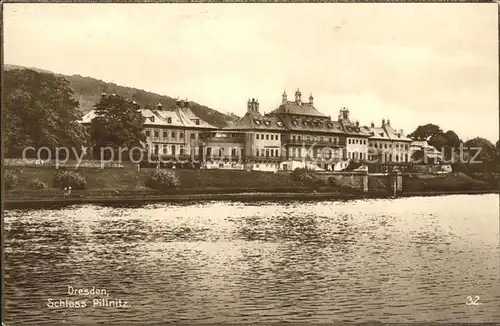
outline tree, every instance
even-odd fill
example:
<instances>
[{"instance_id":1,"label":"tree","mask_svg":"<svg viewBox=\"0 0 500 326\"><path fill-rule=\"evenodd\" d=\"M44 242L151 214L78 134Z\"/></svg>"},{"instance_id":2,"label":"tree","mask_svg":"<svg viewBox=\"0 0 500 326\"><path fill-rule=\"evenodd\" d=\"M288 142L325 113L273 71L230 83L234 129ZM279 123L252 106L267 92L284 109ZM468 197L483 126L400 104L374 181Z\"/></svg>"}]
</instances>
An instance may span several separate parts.
<instances>
[{"instance_id":1,"label":"tree","mask_svg":"<svg viewBox=\"0 0 500 326\"><path fill-rule=\"evenodd\" d=\"M116 154L120 148L130 150L135 147L142 147L141 142L145 141L146 137L143 131L143 126L145 119L141 113L139 105L127 100L120 96L115 94L102 96L99 102L95 104L96 117L92 120L91 129L91 144L93 148L94 157L101 158L101 149L108 147L113 148ZM122 153L128 153L127 150Z\"/></svg>"},{"instance_id":2,"label":"tree","mask_svg":"<svg viewBox=\"0 0 500 326\"><path fill-rule=\"evenodd\" d=\"M78 109L79 102L74 100L72 91L67 80L62 77L58 77L50 73L38 72L28 69L13 69L5 72L4 77L4 153L6 157L21 157L24 148L31 146L36 148L47 147L52 150L56 147L66 147L71 154L74 147L78 154L85 142L87 135L84 128L77 121L80 116Z\"/></svg>"},{"instance_id":3,"label":"tree","mask_svg":"<svg viewBox=\"0 0 500 326\"><path fill-rule=\"evenodd\" d=\"M469 169L472 172L490 172L495 169L496 161L496 150L495 146L491 142L486 139L480 137L476 137L465 142L464 147L467 151L469 155L464 155L466 159L470 160L475 159L470 162Z\"/></svg>"},{"instance_id":4,"label":"tree","mask_svg":"<svg viewBox=\"0 0 500 326\"><path fill-rule=\"evenodd\" d=\"M429 139L429 137L432 137L440 134L444 134L440 127L434 124L428 123L430 124L422 125L418 126L416 130L412 133L408 135L411 138L416 140L420 140L420 141Z\"/></svg>"},{"instance_id":5,"label":"tree","mask_svg":"<svg viewBox=\"0 0 500 326\"><path fill-rule=\"evenodd\" d=\"M434 135L429 139L428 143L443 153L445 160L450 160L459 149L462 142L456 133L449 129L446 133L438 133Z\"/></svg>"}]
</instances>

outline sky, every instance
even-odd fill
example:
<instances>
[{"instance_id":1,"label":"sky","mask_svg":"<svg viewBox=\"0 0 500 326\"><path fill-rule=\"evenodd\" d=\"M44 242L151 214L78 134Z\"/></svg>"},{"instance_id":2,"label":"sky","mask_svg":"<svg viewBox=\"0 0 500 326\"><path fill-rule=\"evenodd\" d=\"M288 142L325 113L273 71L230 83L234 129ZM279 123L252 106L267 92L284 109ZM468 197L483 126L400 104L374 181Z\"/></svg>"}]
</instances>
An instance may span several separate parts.
<instances>
[{"instance_id":1,"label":"sky","mask_svg":"<svg viewBox=\"0 0 500 326\"><path fill-rule=\"evenodd\" d=\"M411 133L420 124L435 123L445 131L453 130L464 140L481 136L495 143L499 138L498 4L445 3L313 4L70 4L9 4L4 4L4 63L35 67L69 75L78 74L174 97L186 98L220 111L244 115L248 98L258 98L262 114L280 106L282 92L286 90L289 101L298 87L305 101L313 94L316 108L335 119L343 106L349 108L351 120L358 120L362 125L379 124L383 118L390 119L392 127Z\"/></svg>"}]
</instances>

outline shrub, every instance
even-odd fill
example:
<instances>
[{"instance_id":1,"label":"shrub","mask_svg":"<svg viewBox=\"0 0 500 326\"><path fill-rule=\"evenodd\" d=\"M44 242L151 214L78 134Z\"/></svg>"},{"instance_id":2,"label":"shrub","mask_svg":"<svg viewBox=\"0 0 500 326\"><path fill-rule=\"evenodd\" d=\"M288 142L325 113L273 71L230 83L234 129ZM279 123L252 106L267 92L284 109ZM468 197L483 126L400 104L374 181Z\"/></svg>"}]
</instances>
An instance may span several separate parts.
<instances>
[{"instance_id":1,"label":"shrub","mask_svg":"<svg viewBox=\"0 0 500 326\"><path fill-rule=\"evenodd\" d=\"M172 189L176 188L180 185L180 181L174 172L162 170L158 170L151 174L146 181L145 184L146 187L154 189L163 191Z\"/></svg>"},{"instance_id":2,"label":"shrub","mask_svg":"<svg viewBox=\"0 0 500 326\"><path fill-rule=\"evenodd\" d=\"M44 182L35 177L34 177L31 182L31 187L35 189L44 189L48 188L47 184Z\"/></svg>"},{"instance_id":3,"label":"shrub","mask_svg":"<svg viewBox=\"0 0 500 326\"><path fill-rule=\"evenodd\" d=\"M291 176L293 181L300 182L307 184L312 184L316 183L316 179L312 174L308 172L310 170L306 169L298 168L292 172Z\"/></svg>"},{"instance_id":4,"label":"shrub","mask_svg":"<svg viewBox=\"0 0 500 326\"><path fill-rule=\"evenodd\" d=\"M17 175L12 171L10 170L6 170L4 174L4 178L3 180L5 187L6 190L10 190L14 188L17 185L18 179Z\"/></svg>"},{"instance_id":5,"label":"shrub","mask_svg":"<svg viewBox=\"0 0 500 326\"><path fill-rule=\"evenodd\" d=\"M53 187L62 189L66 187L70 187L75 190L80 189L85 189L87 185L85 178L79 173L65 170L59 170L55 175L53 181Z\"/></svg>"}]
</instances>

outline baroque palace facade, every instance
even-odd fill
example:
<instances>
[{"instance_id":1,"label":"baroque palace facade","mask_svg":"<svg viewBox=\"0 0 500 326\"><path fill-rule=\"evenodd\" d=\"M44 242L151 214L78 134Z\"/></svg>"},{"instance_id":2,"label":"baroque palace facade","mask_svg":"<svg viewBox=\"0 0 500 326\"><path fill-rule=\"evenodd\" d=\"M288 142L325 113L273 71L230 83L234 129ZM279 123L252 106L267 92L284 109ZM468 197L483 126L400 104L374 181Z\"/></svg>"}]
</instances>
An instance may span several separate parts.
<instances>
[{"instance_id":1,"label":"baroque palace facade","mask_svg":"<svg viewBox=\"0 0 500 326\"><path fill-rule=\"evenodd\" d=\"M360 125L358 121L351 121L348 110L344 108L340 110L337 121L319 111L314 105L312 93L306 102L302 102L301 93L298 89L292 102L288 100L286 93L283 93L281 103L277 108L266 114L261 113L257 99L248 100L246 114L236 122L222 129L218 129L197 117L191 110L188 101L177 101L175 109L164 109L160 102L155 109L140 109L146 120L144 124L146 136L145 148L149 155L164 162L182 160L201 162L203 168L260 170L265 171L292 170L299 166L325 170L342 170L351 161L378 163L396 163L400 164L409 162L409 146L412 140L404 136L403 131L393 129L389 121L382 120L381 127L375 127L373 122L370 127ZM93 110L82 118L81 124L89 125L95 114Z\"/></svg>"}]
</instances>

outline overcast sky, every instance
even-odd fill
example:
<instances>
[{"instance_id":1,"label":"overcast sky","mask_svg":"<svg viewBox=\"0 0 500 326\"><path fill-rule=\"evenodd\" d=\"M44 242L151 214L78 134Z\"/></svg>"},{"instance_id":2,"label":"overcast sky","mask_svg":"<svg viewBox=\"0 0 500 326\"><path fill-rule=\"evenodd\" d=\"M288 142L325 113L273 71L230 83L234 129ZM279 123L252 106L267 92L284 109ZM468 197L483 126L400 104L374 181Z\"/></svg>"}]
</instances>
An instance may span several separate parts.
<instances>
[{"instance_id":1,"label":"overcast sky","mask_svg":"<svg viewBox=\"0 0 500 326\"><path fill-rule=\"evenodd\" d=\"M223 112L233 112L241 116L245 112L247 98L259 98L261 111L267 112L279 105L285 88L290 99L299 87L304 100L313 92L316 107L324 113L336 118L342 105L349 108L353 119L367 125L372 121L379 125L382 118L389 118L393 127L411 132L420 124L435 123L445 130L453 129L463 139L481 136L495 142L498 138L499 97L498 56L498 4L432 4L4 4L4 62L49 70L65 74L78 74L175 97L187 98Z\"/></svg>"}]
</instances>

